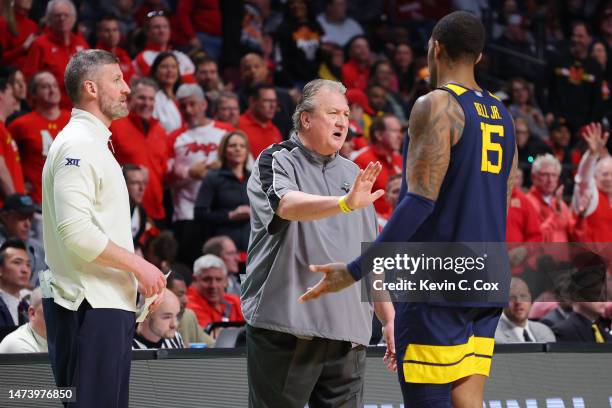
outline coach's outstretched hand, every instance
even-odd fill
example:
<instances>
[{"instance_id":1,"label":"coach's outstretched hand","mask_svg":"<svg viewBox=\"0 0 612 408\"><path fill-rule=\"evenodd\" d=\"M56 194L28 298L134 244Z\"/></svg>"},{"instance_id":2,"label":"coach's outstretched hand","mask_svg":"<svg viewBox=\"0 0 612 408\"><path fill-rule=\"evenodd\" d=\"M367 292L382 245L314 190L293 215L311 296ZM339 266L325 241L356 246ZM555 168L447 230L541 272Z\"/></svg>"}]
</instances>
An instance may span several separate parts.
<instances>
[{"instance_id":1,"label":"coach's outstretched hand","mask_svg":"<svg viewBox=\"0 0 612 408\"><path fill-rule=\"evenodd\" d=\"M371 192L373 185L381 171L382 165L378 162L370 162L366 168L360 171L353 184L349 192L346 196L346 203L350 209L355 210L363 208L370 205L385 194L384 190L380 189L374 192Z\"/></svg>"},{"instance_id":2,"label":"coach's outstretched hand","mask_svg":"<svg viewBox=\"0 0 612 408\"><path fill-rule=\"evenodd\" d=\"M355 283L355 281L349 273L345 263L330 263L332 264L320 265L310 265L310 270L313 272L318 272L324 274L323 278L313 287L308 289L298 300L300 303L317 298L326 293L337 292Z\"/></svg>"}]
</instances>

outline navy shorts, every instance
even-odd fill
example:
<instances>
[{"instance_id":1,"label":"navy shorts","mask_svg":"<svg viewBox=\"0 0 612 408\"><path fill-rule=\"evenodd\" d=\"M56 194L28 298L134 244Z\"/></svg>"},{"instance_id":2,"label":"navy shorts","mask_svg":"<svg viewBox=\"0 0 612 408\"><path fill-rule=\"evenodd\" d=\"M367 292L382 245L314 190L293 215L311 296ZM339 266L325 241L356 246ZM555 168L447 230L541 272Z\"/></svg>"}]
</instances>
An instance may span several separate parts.
<instances>
[{"instance_id":1,"label":"navy shorts","mask_svg":"<svg viewBox=\"0 0 612 408\"><path fill-rule=\"evenodd\" d=\"M453 381L476 374L489 376L494 346L494 334L503 308L497 307L482 308L440 306L421 303L397 303L396 308L395 328L396 350L398 361L398 374L406 407L451 407L450 393Z\"/></svg>"}]
</instances>

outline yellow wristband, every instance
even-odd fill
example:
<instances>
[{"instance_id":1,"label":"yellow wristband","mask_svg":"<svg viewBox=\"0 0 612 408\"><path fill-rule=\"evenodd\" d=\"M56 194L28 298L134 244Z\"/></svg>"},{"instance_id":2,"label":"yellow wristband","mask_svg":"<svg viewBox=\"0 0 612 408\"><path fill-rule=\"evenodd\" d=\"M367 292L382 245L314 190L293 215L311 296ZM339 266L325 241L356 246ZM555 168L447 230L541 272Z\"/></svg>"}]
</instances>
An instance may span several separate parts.
<instances>
[{"instance_id":1,"label":"yellow wristband","mask_svg":"<svg viewBox=\"0 0 612 408\"><path fill-rule=\"evenodd\" d=\"M353 211L347 204L346 201L346 195L341 197L340 198L338 201L338 205L343 213L347 214Z\"/></svg>"}]
</instances>

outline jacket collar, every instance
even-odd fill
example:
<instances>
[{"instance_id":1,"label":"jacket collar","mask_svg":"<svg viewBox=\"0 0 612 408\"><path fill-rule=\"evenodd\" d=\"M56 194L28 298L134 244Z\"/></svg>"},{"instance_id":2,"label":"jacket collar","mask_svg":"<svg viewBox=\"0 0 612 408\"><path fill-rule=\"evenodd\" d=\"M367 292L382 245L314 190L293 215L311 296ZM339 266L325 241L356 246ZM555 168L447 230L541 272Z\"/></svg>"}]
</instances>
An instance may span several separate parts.
<instances>
[{"instance_id":1,"label":"jacket collar","mask_svg":"<svg viewBox=\"0 0 612 408\"><path fill-rule=\"evenodd\" d=\"M309 160L321 166L329 168L335 166L338 161L339 154L337 152L330 156L323 155L305 147L295 130L291 135L290 140L297 144L300 149Z\"/></svg>"}]
</instances>

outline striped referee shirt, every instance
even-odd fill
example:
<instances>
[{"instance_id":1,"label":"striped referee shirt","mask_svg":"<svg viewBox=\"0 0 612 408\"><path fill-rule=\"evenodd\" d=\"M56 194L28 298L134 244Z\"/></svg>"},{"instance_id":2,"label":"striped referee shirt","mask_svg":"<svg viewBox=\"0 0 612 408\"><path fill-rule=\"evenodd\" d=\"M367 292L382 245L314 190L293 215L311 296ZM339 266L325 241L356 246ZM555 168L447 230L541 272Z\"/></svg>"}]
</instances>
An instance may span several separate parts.
<instances>
[{"instance_id":1,"label":"striped referee shirt","mask_svg":"<svg viewBox=\"0 0 612 408\"><path fill-rule=\"evenodd\" d=\"M157 349L176 349L185 348L183 340L178 330L173 338L163 338L158 342L152 342L146 339L138 333L135 332L132 344L132 350Z\"/></svg>"}]
</instances>

